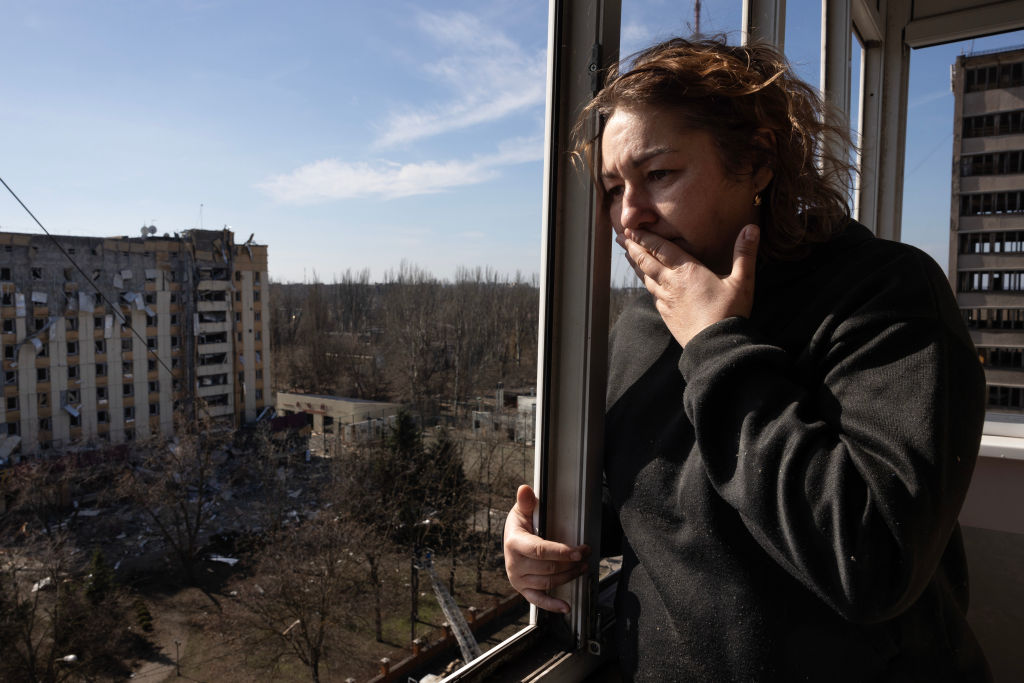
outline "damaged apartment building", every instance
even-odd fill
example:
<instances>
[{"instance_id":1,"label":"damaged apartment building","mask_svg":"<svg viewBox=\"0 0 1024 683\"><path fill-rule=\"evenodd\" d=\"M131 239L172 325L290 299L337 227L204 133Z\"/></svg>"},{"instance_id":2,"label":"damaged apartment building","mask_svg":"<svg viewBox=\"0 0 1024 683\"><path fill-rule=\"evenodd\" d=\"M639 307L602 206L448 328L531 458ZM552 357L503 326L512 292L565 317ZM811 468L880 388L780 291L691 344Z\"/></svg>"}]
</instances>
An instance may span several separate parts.
<instances>
[{"instance_id":1,"label":"damaged apartment building","mask_svg":"<svg viewBox=\"0 0 1024 683\"><path fill-rule=\"evenodd\" d=\"M267 310L260 299L267 287L267 247L247 241L237 245L230 230L192 230L173 235L154 236L155 228L143 228L141 237L98 238L0 233L0 339L3 349L3 399L0 403L0 463L16 454L106 442L121 443L173 430L175 409L192 407L200 398L208 416L235 427L256 419L272 401L269 340L264 343Z\"/></svg>"}]
</instances>

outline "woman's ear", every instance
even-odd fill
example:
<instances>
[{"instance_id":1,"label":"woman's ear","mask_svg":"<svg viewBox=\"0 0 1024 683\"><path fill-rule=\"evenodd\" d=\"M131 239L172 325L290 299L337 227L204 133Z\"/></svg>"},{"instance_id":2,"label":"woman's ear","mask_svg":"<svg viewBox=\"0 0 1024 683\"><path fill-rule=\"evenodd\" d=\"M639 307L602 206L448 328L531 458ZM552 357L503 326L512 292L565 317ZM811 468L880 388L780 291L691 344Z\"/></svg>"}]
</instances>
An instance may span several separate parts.
<instances>
[{"instance_id":1,"label":"woman's ear","mask_svg":"<svg viewBox=\"0 0 1024 683\"><path fill-rule=\"evenodd\" d=\"M774 132L766 128L759 128L754 133L752 139L752 147L756 150L753 156L755 161L752 179L756 188L760 192L769 184L774 177L773 167L775 158L776 140Z\"/></svg>"}]
</instances>

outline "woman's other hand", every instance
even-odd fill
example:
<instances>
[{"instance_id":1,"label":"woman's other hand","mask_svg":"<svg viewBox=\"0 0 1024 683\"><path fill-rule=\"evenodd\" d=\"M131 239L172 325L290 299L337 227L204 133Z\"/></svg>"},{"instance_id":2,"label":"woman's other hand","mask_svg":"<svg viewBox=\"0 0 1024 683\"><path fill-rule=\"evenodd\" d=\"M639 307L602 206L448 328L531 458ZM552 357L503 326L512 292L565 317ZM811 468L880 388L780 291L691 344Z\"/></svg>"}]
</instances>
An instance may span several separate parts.
<instances>
[{"instance_id":1,"label":"woman's other hand","mask_svg":"<svg viewBox=\"0 0 1024 683\"><path fill-rule=\"evenodd\" d=\"M530 486L522 485L517 491L515 504L506 519L503 544L506 572L513 587L531 603L545 610L567 614L571 610L566 602L547 595L547 591L572 580L585 573L588 566L589 546L583 545L574 547L543 539L534 533L533 516L538 500Z\"/></svg>"},{"instance_id":2,"label":"woman's other hand","mask_svg":"<svg viewBox=\"0 0 1024 683\"><path fill-rule=\"evenodd\" d=\"M724 276L718 275L674 243L648 231L629 229L624 230L624 244L630 261L643 276L643 283L654 298L656 307L668 328L680 345L685 347L693 337L710 325L733 316L749 317L753 304L756 257L759 240L759 228L749 223L739 232L734 247L731 273Z\"/></svg>"}]
</instances>

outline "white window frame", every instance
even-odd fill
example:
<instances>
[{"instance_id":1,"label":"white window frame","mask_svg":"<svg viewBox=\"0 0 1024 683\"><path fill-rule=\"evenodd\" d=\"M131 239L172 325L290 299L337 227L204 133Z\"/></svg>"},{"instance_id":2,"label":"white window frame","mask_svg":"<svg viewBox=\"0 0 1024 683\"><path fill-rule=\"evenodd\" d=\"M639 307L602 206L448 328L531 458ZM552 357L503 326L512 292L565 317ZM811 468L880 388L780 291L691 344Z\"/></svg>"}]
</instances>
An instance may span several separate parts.
<instances>
[{"instance_id":1,"label":"white window frame","mask_svg":"<svg viewBox=\"0 0 1024 683\"><path fill-rule=\"evenodd\" d=\"M534 523L545 537L573 544L584 543L599 547L603 426L607 364L607 338L611 240L603 238L611 232L593 229L598 217L598 199L591 181L571 163L571 133L576 115L600 85L602 68L617 62L622 0L549 0L548 67L545 146L537 418L534 488L541 500ZM527 680L581 680L603 662L596 621L597 553L592 558L594 572L553 592L573 606L569 617L544 613L531 606L530 625L443 680L447 682L473 679L518 648L542 646L537 634L560 635L547 663Z\"/></svg>"}]
</instances>

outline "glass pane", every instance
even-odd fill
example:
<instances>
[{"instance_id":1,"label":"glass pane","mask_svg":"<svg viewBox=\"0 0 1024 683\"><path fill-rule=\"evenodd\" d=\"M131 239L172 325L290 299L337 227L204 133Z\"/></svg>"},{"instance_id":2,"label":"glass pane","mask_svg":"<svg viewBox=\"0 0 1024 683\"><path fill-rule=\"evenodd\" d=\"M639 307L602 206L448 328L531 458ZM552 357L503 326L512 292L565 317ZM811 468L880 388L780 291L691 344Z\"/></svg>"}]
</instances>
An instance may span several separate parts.
<instances>
[{"instance_id":1,"label":"glass pane","mask_svg":"<svg viewBox=\"0 0 1024 683\"><path fill-rule=\"evenodd\" d=\"M949 268L949 245L950 203L940 198L948 197L952 183L952 165L945 160L951 158L953 148L954 98L950 85L950 69L959 54L1011 48L1024 43L1024 31L953 43L912 51L909 84L902 222L902 241L918 246L934 258L944 270Z\"/></svg>"},{"instance_id":2,"label":"glass pane","mask_svg":"<svg viewBox=\"0 0 1024 683\"><path fill-rule=\"evenodd\" d=\"M89 5L56 0L11 10L0 28L0 57L17 66L0 84L4 179L54 236L51 242L6 190L0 200L0 262L4 267L0 317L18 325L4 330L6 395L41 409L0 411L0 482L9 462L58 460L85 445L106 457L111 444L133 443L119 453L184 497L202 522L183 553L146 510L168 510L167 500L144 499L138 486L109 499L100 481L74 476L70 496L90 510L62 550L100 546L111 567L118 561L167 589L168 597L138 593L157 623L165 609L182 612L193 630L167 635L182 642L180 652L162 652L160 666L206 680L308 678L316 639L303 640L323 616L329 650L319 664L321 677L366 680L377 673L385 656L396 666L419 650L436 654L445 621L475 622L480 649L486 650L526 623L527 612L504 576L500 544L502 526L519 484L533 481L548 4L494 1L434 4L366 3L191 2ZM42 514L67 516L70 502L19 499L13 509L44 537ZM286 588L307 583L330 593L331 621ZM451 639L431 670L411 663L410 676L439 673L462 655ZM191 583L217 597L223 618L189 597ZM277 654L303 651L286 669L273 670ZM34 364L45 351L59 373ZM19 342L36 332L43 352ZM0 532L0 550L14 541Z\"/></svg>"}]
</instances>

